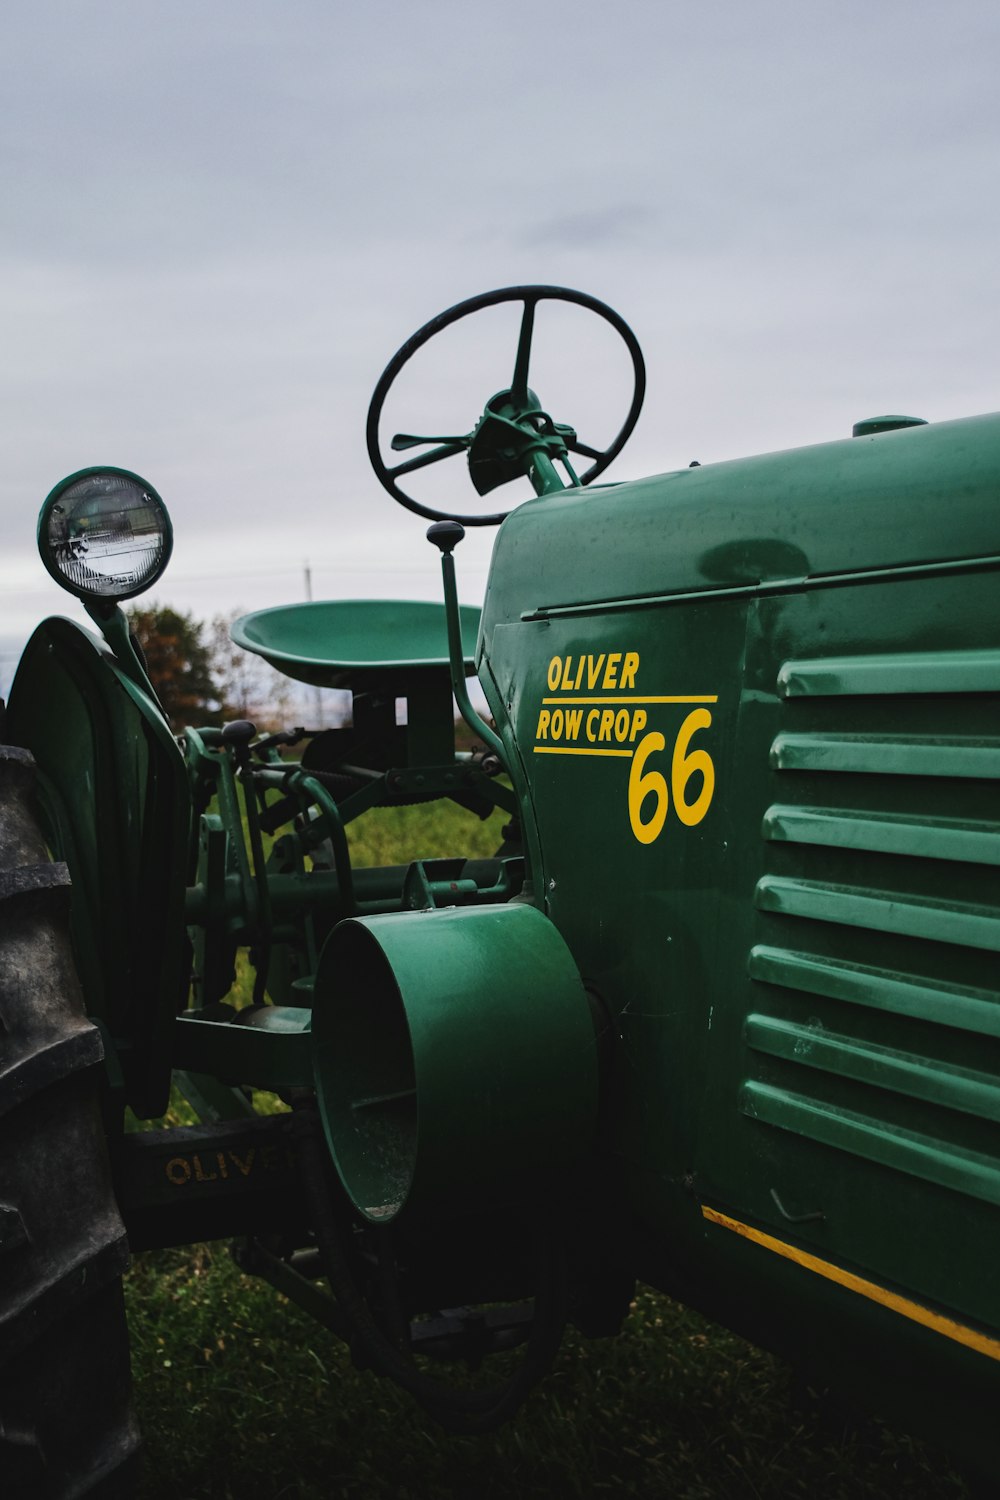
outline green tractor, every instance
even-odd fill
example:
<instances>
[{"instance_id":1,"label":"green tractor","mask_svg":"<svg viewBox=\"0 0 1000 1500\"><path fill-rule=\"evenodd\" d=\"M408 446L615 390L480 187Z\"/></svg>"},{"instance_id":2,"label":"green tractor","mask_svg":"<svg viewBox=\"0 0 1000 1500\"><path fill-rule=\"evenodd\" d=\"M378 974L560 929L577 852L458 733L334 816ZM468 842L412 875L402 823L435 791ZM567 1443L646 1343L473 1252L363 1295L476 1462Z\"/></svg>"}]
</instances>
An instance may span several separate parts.
<instances>
[{"instance_id":1,"label":"green tractor","mask_svg":"<svg viewBox=\"0 0 1000 1500\"><path fill-rule=\"evenodd\" d=\"M41 556L55 580L80 598L100 634L49 618L27 644L0 729L0 1468L11 1494L129 1494L137 1450L120 1279L133 1249L231 1237L241 1264L299 1303L451 1431L481 1433L509 1417L548 1368L568 1319L588 1335L616 1333L639 1276L990 1473L1000 1473L990 1413L1000 1391L1000 1290L990 1250L1000 1224L1000 504L1000 415L934 425L895 415L861 421L847 440L589 489L629 438L644 396L644 363L633 333L603 302L560 288L527 285L469 300L430 322L402 347L375 388L368 447L382 485L430 525L442 567L444 603L302 603L243 617L233 639L300 683L351 690L350 725L259 734L247 721L171 734L120 606L156 581L171 555L170 520L153 486L122 469L85 469L55 486L38 521ZM380 420L390 386L416 350L459 319L502 302L522 308L512 377L464 435L395 434L386 459ZM556 299L593 311L623 338L635 385L621 431L603 450L548 414L528 383L536 313ZM497 852L359 868L346 830L372 810L440 800L505 821ZM419 503L403 487L412 472L462 455L479 496L527 475L536 496L508 513L452 515ZM468 525L499 524L483 611L458 606L453 554ZM503 1383L467 1386L450 1368L520 1345L520 1364ZM159 1119L175 1085L194 1108L198 1125L126 1134L124 1114ZM255 974L251 1003L233 1004L238 951ZM454 702L473 732L472 749L456 750ZM467 688L475 670L492 722L479 716Z\"/></svg>"}]
</instances>

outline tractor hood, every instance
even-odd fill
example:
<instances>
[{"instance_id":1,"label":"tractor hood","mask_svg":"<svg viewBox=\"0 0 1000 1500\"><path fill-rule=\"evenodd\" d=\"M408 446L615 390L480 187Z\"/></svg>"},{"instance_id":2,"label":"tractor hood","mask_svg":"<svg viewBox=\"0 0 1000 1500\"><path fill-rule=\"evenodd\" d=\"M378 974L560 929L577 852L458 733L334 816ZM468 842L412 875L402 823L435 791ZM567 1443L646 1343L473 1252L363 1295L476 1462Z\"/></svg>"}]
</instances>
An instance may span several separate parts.
<instances>
[{"instance_id":1,"label":"tractor hood","mask_svg":"<svg viewBox=\"0 0 1000 1500\"><path fill-rule=\"evenodd\" d=\"M679 471L620 485L565 492L529 501L510 515L498 534L484 612L484 639L488 644L493 627L535 612L707 590L746 589L809 578L877 571L1000 555L1000 413L938 424L931 424Z\"/></svg>"}]
</instances>

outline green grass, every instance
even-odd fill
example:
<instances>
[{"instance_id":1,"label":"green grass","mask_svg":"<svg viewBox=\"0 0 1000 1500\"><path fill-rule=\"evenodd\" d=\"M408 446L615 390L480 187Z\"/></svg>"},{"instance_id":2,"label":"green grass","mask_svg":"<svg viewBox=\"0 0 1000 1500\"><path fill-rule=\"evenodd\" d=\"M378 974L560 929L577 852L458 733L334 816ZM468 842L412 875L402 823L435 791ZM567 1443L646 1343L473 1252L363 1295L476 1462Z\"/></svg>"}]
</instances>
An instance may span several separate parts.
<instances>
[{"instance_id":1,"label":"green grass","mask_svg":"<svg viewBox=\"0 0 1000 1500\"><path fill-rule=\"evenodd\" d=\"M400 864L419 859L445 857L460 854L468 858L482 858L492 856L500 846L509 815L496 809L488 819L481 820L453 802L440 801L429 804L404 805L396 808L374 808L347 826L346 832L353 866L360 867ZM235 983L229 997L238 1008L251 1003L255 974L243 949L237 954ZM264 835L264 855L270 856L273 838Z\"/></svg>"},{"instance_id":2,"label":"green grass","mask_svg":"<svg viewBox=\"0 0 1000 1500\"><path fill-rule=\"evenodd\" d=\"M678 1500L781 1500L785 1497L958 1498L966 1493L961 1481L910 1440L877 1427L833 1438L817 1415L793 1404L789 1373L780 1363L650 1290L642 1290L621 1338L589 1342L570 1334L549 1377L509 1426L485 1438L455 1438L440 1431L393 1387L353 1368L345 1349L266 1286L240 1274L222 1245L144 1255L136 1263L128 1287L140 1415L148 1447L142 1500L305 1500L348 1495L389 1500L611 1495L670 1496Z\"/></svg>"},{"instance_id":3,"label":"green grass","mask_svg":"<svg viewBox=\"0 0 1000 1500\"><path fill-rule=\"evenodd\" d=\"M353 863L360 865L380 865L407 862L412 859L445 857L460 854L470 858L487 857L495 853L502 840L502 831L510 816L498 810L483 822L455 803L443 801L430 804L372 809L347 828Z\"/></svg>"},{"instance_id":4,"label":"green grass","mask_svg":"<svg viewBox=\"0 0 1000 1500\"><path fill-rule=\"evenodd\" d=\"M514 1421L497 1434L474 1439L447 1436L391 1385L354 1369L345 1348L265 1284L241 1274L222 1244L138 1255L127 1282L138 1409L147 1444L141 1500L324 1500L338 1496L380 1500L499 1500L503 1497L669 1496L674 1500L780 1500L810 1497L833 1500L942 1500L967 1494L960 1478L911 1440L872 1423L859 1430L833 1433L827 1416L794 1402L791 1375L783 1364L649 1289L641 1290L621 1338L588 1342L570 1332L552 1372ZM485 826L450 804L369 813L350 833L353 856L359 863L388 863L459 852L478 857L495 851L505 817L498 813Z\"/></svg>"}]
</instances>

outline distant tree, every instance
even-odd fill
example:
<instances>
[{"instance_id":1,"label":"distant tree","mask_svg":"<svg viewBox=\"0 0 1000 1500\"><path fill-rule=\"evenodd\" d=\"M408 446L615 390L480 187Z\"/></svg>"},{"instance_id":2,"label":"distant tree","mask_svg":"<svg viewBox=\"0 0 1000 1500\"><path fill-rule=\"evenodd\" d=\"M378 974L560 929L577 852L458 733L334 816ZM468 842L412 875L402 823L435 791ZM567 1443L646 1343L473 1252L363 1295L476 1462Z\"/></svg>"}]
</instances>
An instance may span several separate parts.
<instances>
[{"instance_id":1,"label":"distant tree","mask_svg":"<svg viewBox=\"0 0 1000 1500\"><path fill-rule=\"evenodd\" d=\"M234 645L229 629L242 610L204 622L165 606L129 609L129 624L145 655L149 676L175 733L200 724L216 725L235 719L250 719L261 733L303 724L316 728L344 723L346 693L337 690L321 691L299 684L273 668L259 656Z\"/></svg>"},{"instance_id":2,"label":"distant tree","mask_svg":"<svg viewBox=\"0 0 1000 1500\"><path fill-rule=\"evenodd\" d=\"M272 732L302 721L302 707L296 701L295 686L289 678L279 673L259 656L236 645L231 638L231 626L245 611L237 608L228 615L215 616L206 629L214 677L219 685L227 717L248 719L253 722L259 731Z\"/></svg>"},{"instance_id":3,"label":"distant tree","mask_svg":"<svg viewBox=\"0 0 1000 1500\"><path fill-rule=\"evenodd\" d=\"M178 733L187 725L216 724L224 721L224 696L217 681L210 650L204 639L204 626L189 613L182 614L170 608L153 606L128 610L129 627L142 648L149 676L173 730Z\"/></svg>"}]
</instances>

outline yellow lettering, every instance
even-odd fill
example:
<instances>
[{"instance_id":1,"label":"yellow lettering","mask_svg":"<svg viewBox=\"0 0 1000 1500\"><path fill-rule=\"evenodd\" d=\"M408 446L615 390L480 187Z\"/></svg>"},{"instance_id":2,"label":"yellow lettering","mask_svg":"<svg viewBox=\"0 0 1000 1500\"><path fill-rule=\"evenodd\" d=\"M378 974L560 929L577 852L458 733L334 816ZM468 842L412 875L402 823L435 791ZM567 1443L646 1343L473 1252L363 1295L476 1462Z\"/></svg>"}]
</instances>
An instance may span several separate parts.
<instances>
[{"instance_id":1,"label":"yellow lettering","mask_svg":"<svg viewBox=\"0 0 1000 1500\"><path fill-rule=\"evenodd\" d=\"M634 741L638 734L645 726L647 722L647 712L640 708L635 711L633 718L630 736L630 741Z\"/></svg>"},{"instance_id":2,"label":"yellow lettering","mask_svg":"<svg viewBox=\"0 0 1000 1500\"><path fill-rule=\"evenodd\" d=\"M601 654L596 660L596 666L594 657L588 655L587 660L587 683L588 689L592 690L596 687L605 659L605 655Z\"/></svg>"},{"instance_id":3,"label":"yellow lettering","mask_svg":"<svg viewBox=\"0 0 1000 1500\"><path fill-rule=\"evenodd\" d=\"M607 658L607 666L602 684L602 688L611 690L618 686L617 679L617 667L622 657L622 653L617 652L610 654Z\"/></svg>"},{"instance_id":4,"label":"yellow lettering","mask_svg":"<svg viewBox=\"0 0 1000 1500\"><path fill-rule=\"evenodd\" d=\"M551 659L547 671L547 680L548 686L551 691L555 691L559 686L561 670L561 659L557 656Z\"/></svg>"},{"instance_id":5,"label":"yellow lettering","mask_svg":"<svg viewBox=\"0 0 1000 1500\"><path fill-rule=\"evenodd\" d=\"M165 1172L168 1179L175 1186L185 1185L191 1178L191 1165L184 1157L176 1157L171 1159L166 1163Z\"/></svg>"},{"instance_id":6,"label":"yellow lettering","mask_svg":"<svg viewBox=\"0 0 1000 1500\"><path fill-rule=\"evenodd\" d=\"M542 709L539 714L538 725L536 731L536 739L543 739L547 737L551 715L550 710L546 709Z\"/></svg>"},{"instance_id":7,"label":"yellow lettering","mask_svg":"<svg viewBox=\"0 0 1000 1500\"><path fill-rule=\"evenodd\" d=\"M562 737L564 725L564 712L561 708L557 708L552 712L551 727L552 738L557 740Z\"/></svg>"},{"instance_id":8,"label":"yellow lettering","mask_svg":"<svg viewBox=\"0 0 1000 1500\"><path fill-rule=\"evenodd\" d=\"M579 735L583 713L582 709L577 709L573 710L566 710L565 715L565 719L566 737L573 740L577 739Z\"/></svg>"},{"instance_id":9,"label":"yellow lettering","mask_svg":"<svg viewBox=\"0 0 1000 1500\"><path fill-rule=\"evenodd\" d=\"M622 690L635 687L635 681L640 659L637 652L627 652L624 657L619 683L619 686Z\"/></svg>"},{"instance_id":10,"label":"yellow lettering","mask_svg":"<svg viewBox=\"0 0 1000 1500\"><path fill-rule=\"evenodd\" d=\"M219 1151L216 1154L219 1171L220 1176L224 1179L228 1177L228 1169L223 1152Z\"/></svg>"},{"instance_id":11,"label":"yellow lettering","mask_svg":"<svg viewBox=\"0 0 1000 1500\"><path fill-rule=\"evenodd\" d=\"M631 715L628 709L622 709L616 714L614 729L615 737L618 742L622 743L627 739L631 720Z\"/></svg>"},{"instance_id":12,"label":"yellow lettering","mask_svg":"<svg viewBox=\"0 0 1000 1500\"><path fill-rule=\"evenodd\" d=\"M628 810L631 827L636 839L644 845L654 842L663 828L669 807L669 797L666 779L660 771L644 769L649 756L665 750L665 738L661 733L651 732L639 743L632 761L628 786ZM652 814L645 822L642 817L642 810L649 797L654 798Z\"/></svg>"},{"instance_id":13,"label":"yellow lettering","mask_svg":"<svg viewBox=\"0 0 1000 1500\"><path fill-rule=\"evenodd\" d=\"M248 1176L253 1166L256 1153L256 1148L250 1148L247 1153L245 1160L236 1153L230 1150L229 1155L230 1159L244 1177Z\"/></svg>"},{"instance_id":14,"label":"yellow lettering","mask_svg":"<svg viewBox=\"0 0 1000 1500\"><path fill-rule=\"evenodd\" d=\"M208 1173L204 1172L201 1161L200 1156L196 1153L193 1158L194 1170L195 1179L199 1182L207 1182L217 1180L217 1174L214 1172Z\"/></svg>"},{"instance_id":15,"label":"yellow lettering","mask_svg":"<svg viewBox=\"0 0 1000 1500\"><path fill-rule=\"evenodd\" d=\"M602 711L599 733L598 737L600 741L611 740L615 715L615 711L609 708Z\"/></svg>"},{"instance_id":16,"label":"yellow lettering","mask_svg":"<svg viewBox=\"0 0 1000 1500\"><path fill-rule=\"evenodd\" d=\"M574 683L574 690L579 689L583 675L585 664L585 657L581 656L579 660L576 676Z\"/></svg>"},{"instance_id":17,"label":"yellow lettering","mask_svg":"<svg viewBox=\"0 0 1000 1500\"><path fill-rule=\"evenodd\" d=\"M586 724L586 732L588 740L592 742L596 741L595 721L599 719L600 714L600 710L595 708L588 712Z\"/></svg>"},{"instance_id":18,"label":"yellow lettering","mask_svg":"<svg viewBox=\"0 0 1000 1500\"><path fill-rule=\"evenodd\" d=\"M712 727L712 715L705 709L696 709L687 715L678 732L672 750L669 792L665 775L661 771L645 769L649 756L666 751L666 740L660 732L647 733L636 748L630 772L628 788L628 812L633 833L641 844L650 844L659 837L664 827L671 801L678 821L688 827L697 825L705 817L713 797L715 785L715 767L708 749L690 749L691 738L701 730ZM643 810L649 798L653 798L653 810L648 820L643 820ZM688 801L687 791L693 778L698 795ZM632 738L638 727L633 725Z\"/></svg>"},{"instance_id":19,"label":"yellow lettering","mask_svg":"<svg viewBox=\"0 0 1000 1500\"><path fill-rule=\"evenodd\" d=\"M560 684L560 689L568 691L572 688L571 670L572 656L567 656L564 660L562 670L562 674Z\"/></svg>"},{"instance_id":20,"label":"yellow lettering","mask_svg":"<svg viewBox=\"0 0 1000 1500\"><path fill-rule=\"evenodd\" d=\"M690 739L697 730L711 728L712 716L707 709L698 709L688 714L678 734L674 747L671 776L675 811L683 824L693 827L703 819L712 800L715 783L715 769L709 752L703 749L689 750ZM691 776L701 773L702 781L699 793L692 803L685 800L685 793Z\"/></svg>"}]
</instances>

